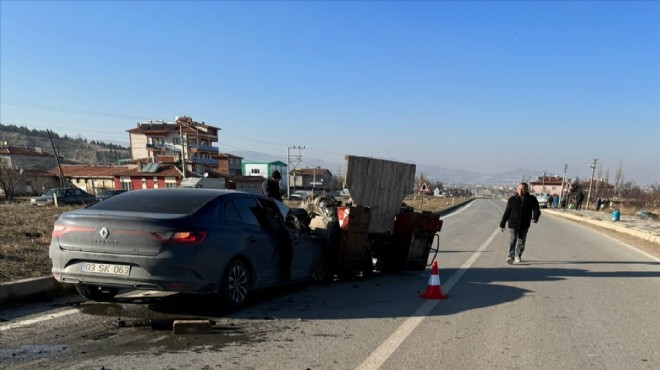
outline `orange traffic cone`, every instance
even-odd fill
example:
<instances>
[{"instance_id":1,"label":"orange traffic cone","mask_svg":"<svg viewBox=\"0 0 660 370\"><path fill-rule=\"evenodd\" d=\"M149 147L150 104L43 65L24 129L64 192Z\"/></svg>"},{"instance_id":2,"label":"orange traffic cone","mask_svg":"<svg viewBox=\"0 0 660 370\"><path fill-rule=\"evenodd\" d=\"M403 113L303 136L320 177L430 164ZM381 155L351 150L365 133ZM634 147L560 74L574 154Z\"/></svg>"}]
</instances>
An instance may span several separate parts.
<instances>
[{"instance_id":1,"label":"orange traffic cone","mask_svg":"<svg viewBox=\"0 0 660 370\"><path fill-rule=\"evenodd\" d=\"M420 297L424 299L446 299L447 295L443 294L441 287L437 264L435 260L432 265L432 270L426 290L424 293L420 294Z\"/></svg>"}]
</instances>

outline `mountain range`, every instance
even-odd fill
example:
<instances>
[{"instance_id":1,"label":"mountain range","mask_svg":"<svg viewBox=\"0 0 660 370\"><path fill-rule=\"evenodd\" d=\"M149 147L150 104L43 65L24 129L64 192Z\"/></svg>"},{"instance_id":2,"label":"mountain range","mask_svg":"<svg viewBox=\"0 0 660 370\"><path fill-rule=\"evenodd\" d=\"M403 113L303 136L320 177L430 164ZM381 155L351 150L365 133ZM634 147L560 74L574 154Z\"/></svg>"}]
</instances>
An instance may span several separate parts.
<instances>
[{"instance_id":1,"label":"mountain range","mask_svg":"<svg viewBox=\"0 0 660 370\"><path fill-rule=\"evenodd\" d=\"M459 169L451 169L430 164L416 164L416 168L417 176L423 175L432 182L440 182L444 184L467 185L479 185L492 186L496 185L505 186L514 186L521 181L529 181L536 180L543 171L524 169L516 169L504 172L494 173L480 173ZM235 151L230 154L241 156L245 160L263 162L281 161L286 163L287 159L280 156L276 156L266 153L251 151ZM346 163L326 161L319 159L314 159L313 162L319 167L328 169L335 175L342 175L346 167ZM381 159L398 161L396 159L380 158ZM302 165L297 168L305 168L310 167Z\"/></svg>"}]
</instances>

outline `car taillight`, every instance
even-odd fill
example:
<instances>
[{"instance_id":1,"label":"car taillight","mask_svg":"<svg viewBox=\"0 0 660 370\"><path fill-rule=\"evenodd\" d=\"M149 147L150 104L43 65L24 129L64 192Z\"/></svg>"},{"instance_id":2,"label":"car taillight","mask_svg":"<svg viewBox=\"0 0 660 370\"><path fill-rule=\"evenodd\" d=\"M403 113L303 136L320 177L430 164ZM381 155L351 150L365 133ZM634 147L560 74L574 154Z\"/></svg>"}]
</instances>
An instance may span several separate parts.
<instances>
[{"instance_id":1,"label":"car taillight","mask_svg":"<svg viewBox=\"0 0 660 370\"><path fill-rule=\"evenodd\" d=\"M55 238L60 237L70 232L93 232L95 228L88 227L72 226L57 224L55 224L52 233L52 237Z\"/></svg>"},{"instance_id":2,"label":"car taillight","mask_svg":"<svg viewBox=\"0 0 660 370\"><path fill-rule=\"evenodd\" d=\"M178 231L180 232L156 233L151 233L155 238L161 241L169 243L194 244L202 244L204 241L208 233L205 231Z\"/></svg>"}]
</instances>

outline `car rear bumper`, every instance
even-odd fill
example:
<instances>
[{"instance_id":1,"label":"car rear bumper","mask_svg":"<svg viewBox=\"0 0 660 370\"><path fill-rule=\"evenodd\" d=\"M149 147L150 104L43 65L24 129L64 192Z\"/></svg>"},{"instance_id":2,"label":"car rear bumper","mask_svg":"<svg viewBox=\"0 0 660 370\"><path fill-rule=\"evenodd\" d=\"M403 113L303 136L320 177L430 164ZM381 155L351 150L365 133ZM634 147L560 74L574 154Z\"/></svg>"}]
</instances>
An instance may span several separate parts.
<instances>
[{"instance_id":1,"label":"car rear bumper","mask_svg":"<svg viewBox=\"0 0 660 370\"><path fill-rule=\"evenodd\" d=\"M165 276L149 273L148 271L137 266L131 266L131 271L129 276L122 276L86 273L82 272L82 262L72 264L62 269L55 267L52 270L55 279L62 283L84 284L118 288L124 288L146 290L155 290L171 292L200 293L210 293L216 291L219 286L214 282L203 281L190 272L180 271L178 273Z\"/></svg>"},{"instance_id":2,"label":"car rear bumper","mask_svg":"<svg viewBox=\"0 0 660 370\"><path fill-rule=\"evenodd\" d=\"M193 293L205 293L217 291L224 261L218 261L214 269L200 269L201 261L207 257L193 254L186 256L144 256L116 254L116 255L76 251L62 251L58 248L51 245L50 256L53 265L52 272L57 281L65 283L88 284L109 287ZM127 275L122 275L109 273L87 272L83 268L85 263L106 264L131 268Z\"/></svg>"}]
</instances>

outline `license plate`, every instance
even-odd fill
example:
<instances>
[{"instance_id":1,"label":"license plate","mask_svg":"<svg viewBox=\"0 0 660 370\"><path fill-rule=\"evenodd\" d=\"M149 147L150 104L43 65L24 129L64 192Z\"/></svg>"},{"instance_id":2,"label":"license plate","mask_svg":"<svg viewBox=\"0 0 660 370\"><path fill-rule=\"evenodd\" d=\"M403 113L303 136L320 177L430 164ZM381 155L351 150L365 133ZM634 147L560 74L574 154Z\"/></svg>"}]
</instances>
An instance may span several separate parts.
<instances>
[{"instance_id":1,"label":"license plate","mask_svg":"<svg viewBox=\"0 0 660 370\"><path fill-rule=\"evenodd\" d=\"M84 262L81 268L82 272L89 273L95 273L115 275L119 275L128 276L130 273L130 266L126 265L106 264L98 263L94 263Z\"/></svg>"}]
</instances>

